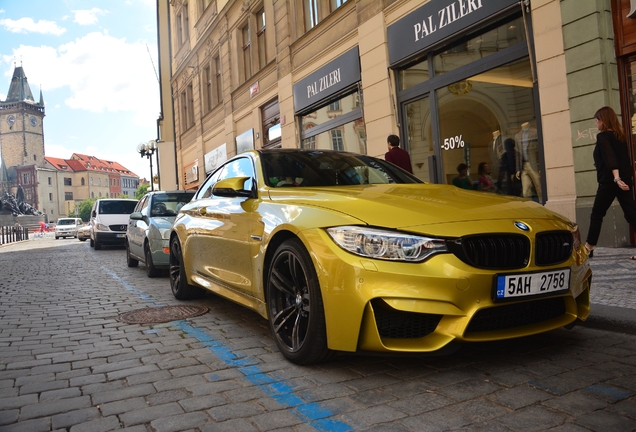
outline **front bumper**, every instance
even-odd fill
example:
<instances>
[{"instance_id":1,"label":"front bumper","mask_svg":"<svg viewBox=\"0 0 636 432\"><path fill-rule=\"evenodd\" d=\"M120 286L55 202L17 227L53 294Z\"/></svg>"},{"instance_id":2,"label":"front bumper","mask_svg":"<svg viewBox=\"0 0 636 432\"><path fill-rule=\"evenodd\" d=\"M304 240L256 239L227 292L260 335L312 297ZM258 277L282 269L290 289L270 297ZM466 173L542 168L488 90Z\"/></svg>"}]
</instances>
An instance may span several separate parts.
<instances>
[{"instance_id":1,"label":"front bumper","mask_svg":"<svg viewBox=\"0 0 636 432\"><path fill-rule=\"evenodd\" d=\"M124 245L126 238L126 232L105 232L95 231L95 242L100 244L111 245Z\"/></svg>"},{"instance_id":2,"label":"front bumper","mask_svg":"<svg viewBox=\"0 0 636 432\"><path fill-rule=\"evenodd\" d=\"M427 352L438 350L452 341L493 341L541 333L568 325L577 319L586 319L590 308L589 294L591 279L591 270L581 246L568 261L555 266L536 266L531 263L528 267L507 273L525 273L540 270L571 268L569 292L543 297L531 297L502 302L493 300L493 285L497 271L479 269L468 265L450 253L437 255L421 263L405 263L368 259L346 252L338 247L322 229L302 231L303 241L308 244L320 283L324 306L329 348L342 351Z\"/></svg>"},{"instance_id":3,"label":"front bumper","mask_svg":"<svg viewBox=\"0 0 636 432\"><path fill-rule=\"evenodd\" d=\"M161 239L149 238L149 245L152 257L153 263L157 268L167 269L169 266L169 239Z\"/></svg>"}]
</instances>

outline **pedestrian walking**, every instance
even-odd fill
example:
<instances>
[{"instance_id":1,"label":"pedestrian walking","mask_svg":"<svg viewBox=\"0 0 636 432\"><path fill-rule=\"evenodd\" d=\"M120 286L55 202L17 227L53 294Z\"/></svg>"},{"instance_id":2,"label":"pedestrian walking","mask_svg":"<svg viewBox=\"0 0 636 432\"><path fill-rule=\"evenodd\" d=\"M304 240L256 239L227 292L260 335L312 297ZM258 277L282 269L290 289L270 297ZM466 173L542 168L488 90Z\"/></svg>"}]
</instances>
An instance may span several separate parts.
<instances>
[{"instance_id":1,"label":"pedestrian walking","mask_svg":"<svg viewBox=\"0 0 636 432\"><path fill-rule=\"evenodd\" d=\"M399 147L400 143L399 137L395 135L389 135L387 139L387 146L389 150L385 155L385 160L392 163L397 166L407 171L412 174L413 172L410 157L408 152Z\"/></svg>"},{"instance_id":2,"label":"pedestrian walking","mask_svg":"<svg viewBox=\"0 0 636 432\"><path fill-rule=\"evenodd\" d=\"M594 115L597 127L600 132L597 136L593 156L597 174L598 187L590 218L590 224L585 246L591 257L599 237L603 219L608 209L616 197L623 211L625 219L636 230L636 205L633 195L633 174L625 134L615 112L611 107L606 106L599 109ZM636 256L630 256L630 260L636 260Z\"/></svg>"}]
</instances>

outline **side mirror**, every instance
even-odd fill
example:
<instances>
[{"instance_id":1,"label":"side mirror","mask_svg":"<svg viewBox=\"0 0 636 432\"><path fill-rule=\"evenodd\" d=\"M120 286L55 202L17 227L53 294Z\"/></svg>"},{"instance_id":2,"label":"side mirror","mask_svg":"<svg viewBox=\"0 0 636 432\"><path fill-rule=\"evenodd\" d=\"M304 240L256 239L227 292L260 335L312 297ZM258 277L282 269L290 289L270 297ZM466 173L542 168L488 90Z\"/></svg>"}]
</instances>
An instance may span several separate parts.
<instances>
[{"instance_id":1,"label":"side mirror","mask_svg":"<svg viewBox=\"0 0 636 432\"><path fill-rule=\"evenodd\" d=\"M91 214L91 217L96 217L96 212L94 209Z\"/></svg>"},{"instance_id":2,"label":"side mirror","mask_svg":"<svg viewBox=\"0 0 636 432\"><path fill-rule=\"evenodd\" d=\"M217 196L226 197L252 197L252 190L244 190L244 185L247 180L251 179L251 177L244 176L238 177L225 179L218 182L214 185L212 193Z\"/></svg>"},{"instance_id":3,"label":"side mirror","mask_svg":"<svg viewBox=\"0 0 636 432\"><path fill-rule=\"evenodd\" d=\"M130 219L133 220L143 220L143 215L140 213L142 212L134 212L130 214Z\"/></svg>"}]
</instances>

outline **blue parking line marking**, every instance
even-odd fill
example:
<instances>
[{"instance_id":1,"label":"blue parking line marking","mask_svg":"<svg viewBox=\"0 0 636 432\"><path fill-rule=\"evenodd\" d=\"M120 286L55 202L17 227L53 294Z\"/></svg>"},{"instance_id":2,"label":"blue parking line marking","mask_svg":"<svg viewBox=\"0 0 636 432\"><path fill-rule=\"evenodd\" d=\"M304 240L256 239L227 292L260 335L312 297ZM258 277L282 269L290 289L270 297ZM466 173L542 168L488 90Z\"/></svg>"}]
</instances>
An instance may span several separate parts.
<instances>
[{"instance_id":1,"label":"blue parking line marking","mask_svg":"<svg viewBox=\"0 0 636 432\"><path fill-rule=\"evenodd\" d=\"M245 378L278 403L289 408L294 415L318 431L323 432L344 432L356 430L351 426L337 419L330 418L335 414L325 408L319 403L308 401L295 394L293 388L261 371L258 365L261 361L248 356L241 356L233 352L221 342L203 330L192 327L186 320L179 320L170 323L198 341L227 365L235 367L243 374ZM134 293L144 300L156 306L167 306L154 299L148 294L132 286L109 269L102 267L104 271L120 283L125 289ZM208 381L214 381L215 374L208 374Z\"/></svg>"}]
</instances>

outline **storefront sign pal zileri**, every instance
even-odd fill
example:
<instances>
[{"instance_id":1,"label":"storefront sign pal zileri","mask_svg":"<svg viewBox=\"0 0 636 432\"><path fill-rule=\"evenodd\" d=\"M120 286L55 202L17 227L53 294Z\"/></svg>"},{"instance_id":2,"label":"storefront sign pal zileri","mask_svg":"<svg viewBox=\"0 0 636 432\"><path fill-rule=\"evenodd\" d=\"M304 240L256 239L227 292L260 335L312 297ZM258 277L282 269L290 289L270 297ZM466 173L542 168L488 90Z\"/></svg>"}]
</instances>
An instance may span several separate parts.
<instances>
[{"instance_id":1,"label":"storefront sign pal zileri","mask_svg":"<svg viewBox=\"0 0 636 432\"><path fill-rule=\"evenodd\" d=\"M388 27L387 32L390 64L393 65L451 36L456 34L490 16L516 4L519 5L519 0L431 0L425 4Z\"/></svg>"},{"instance_id":2,"label":"storefront sign pal zileri","mask_svg":"<svg viewBox=\"0 0 636 432\"><path fill-rule=\"evenodd\" d=\"M361 74L360 67L359 51L357 46L356 46L315 71L306 77L295 83L293 87L294 107L296 113L315 105L346 88L360 81Z\"/></svg>"}]
</instances>

